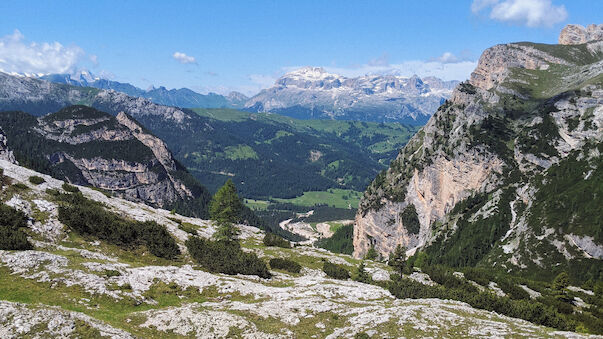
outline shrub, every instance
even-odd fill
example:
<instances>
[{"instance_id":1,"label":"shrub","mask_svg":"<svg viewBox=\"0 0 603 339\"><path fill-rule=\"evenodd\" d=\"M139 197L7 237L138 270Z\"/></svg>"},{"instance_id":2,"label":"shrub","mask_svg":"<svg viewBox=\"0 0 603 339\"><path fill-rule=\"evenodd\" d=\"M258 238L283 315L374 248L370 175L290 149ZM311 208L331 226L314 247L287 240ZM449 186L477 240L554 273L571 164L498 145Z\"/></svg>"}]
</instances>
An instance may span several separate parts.
<instances>
[{"instance_id":1,"label":"shrub","mask_svg":"<svg viewBox=\"0 0 603 339\"><path fill-rule=\"evenodd\" d=\"M507 297L500 297L488 291L481 292L466 281L455 278L450 271L440 267L425 267L433 281L439 282L440 286L430 286L408 279L400 279L399 277L390 283L388 288L391 293L398 298L433 298L458 300L467 303L473 307L492 311L512 317L519 318L538 324L564 330L574 330L574 323L566 318L561 314L556 312L555 308L533 300L512 300Z\"/></svg>"},{"instance_id":2,"label":"shrub","mask_svg":"<svg viewBox=\"0 0 603 339\"><path fill-rule=\"evenodd\" d=\"M59 220L73 230L81 234L92 236L127 249L142 245L146 246L150 253L158 257L171 259L179 255L180 251L174 239L164 226L160 225L153 221L140 222L125 219L104 209L102 205L86 198L80 193L72 194L59 194L58 198L66 203L59 207Z\"/></svg>"},{"instance_id":3,"label":"shrub","mask_svg":"<svg viewBox=\"0 0 603 339\"><path fill-rule=\"evenodd\" d=\"M271 233L266 233L266 234L263 239L263 242L265 246L272 246L284 248L291 248L291 245L289 241L275 234Z\"/></svg>"},{"instance_id":4,"label":"shrub","mask_svg":"<svg viewBox=\"0 0 603 339\"><path fill-rule=\"evenodd\" d=\"M223 240L213 241L196 237L190 237L185 243L192 258L204 268L211 272L223 273L232 275L236 274L255 275L264 278L270 278L271 275L265 263L253 253L247 253L241 250L239 243L235 241Z\"/></svg>"},{"instance_id":5,"label":"shrub","mask_svg":"<svg viewBox=\"0 0 603 339\"><path fill-rule=\"evenodd\" d=\"M364 261L362 261L358 266L352 277L353 280L369 284L373 282L372 278L368 272L366 271Z\"/></svg>"},{"instance_id":6,"label":"shrub","mask_svg":"<svg viewBox=\"0 0 603 339\"><path fill-rule=\"evenodd\" d=\"M29 188L28 186L22 183L16 183L12 186L15 188L19 190L25 190Z\"/></svg>"},{"instance_id":7,"label":"shrub","mask_svg":"<svg viewBox=\"0 0 603 339\"><path fill-rule=\"evenodd\" d=\"M183 222L182 223L178 225L178 228L192 235L198 235L198 233L196 229L195 230L195 225L189 223Z\"/></svg>"},{"instance_id":8,"label":"shrub","mask_svg":"<svg viewBox=\"0 0 603 339\"><path fill-rule=\"evenodd\" d=\"M115 270L114 270L109 269L104 271L104 275L107 277L112 277L121 276L121 273L119 271Z\"/></svg>"},{"instance_id":9,"label":"shrub","mask_svg":"<svg viewBox=\"0 0 603 339\"><path fill-rule=\"evenodd\" d=\"M380 255L379 254L374 247L375 246L371 246L365 255L364 259L369 260L379 260Z\"/></svg>"},{"instance_id":10,"label":"shrub","mask_svg":"<svg viewBox=\"0 0 603 339\"><path fill-rule=\"evenodd\" d=\"M323 272L329 277L336 279L342 280L346 280L350 278L350 275L348 270L344 267L343 266L334 264L328 261L325 261L323 265Z\"/></svg>"},{"instance_id":11,"label":"shrub","mask_svg":"<svg viewBox=\"0 0 603 339\"><path fill-rule=\"evenodd\" d=\"M36 176L30 176L29 178L29 182L35 185L39 185L45 182L45 181L42 177Z\"/></svg>"},{"instance_id":12,"label":"shrub","mask_svg":"<svg viewBox=\"0 0 603 339\"><path fill-rule=\"evenodd\" d=\"M288 272L295 273L300 273L301 269L301 265L294 261L288 259L278 258L272 258L274 259L270 259L269 264L272 269L279 269L284 270Z\"/></svg>"},{"instance_id":13,"label":"shrub","mask_svg":"<svg viewBox=\"0 0 603 339\"><path fill-rule=\"evenodd\" d=\"M76 187L65 182L62 186L62 189L67 192L72 193L76 193L81 191Z\"/></svg>"},{"instance_id":14,"label":"shrub","mask_svg":"<svg viewBox=\"0 0 603 339\"><path fill-rule=\"evenodd\" d=\"M27 227L27 219L24 213L4 204L0 204L0 249L5 250L28 250L34 248L28 240L23 228Z\"/></svg>"}]
</instances>

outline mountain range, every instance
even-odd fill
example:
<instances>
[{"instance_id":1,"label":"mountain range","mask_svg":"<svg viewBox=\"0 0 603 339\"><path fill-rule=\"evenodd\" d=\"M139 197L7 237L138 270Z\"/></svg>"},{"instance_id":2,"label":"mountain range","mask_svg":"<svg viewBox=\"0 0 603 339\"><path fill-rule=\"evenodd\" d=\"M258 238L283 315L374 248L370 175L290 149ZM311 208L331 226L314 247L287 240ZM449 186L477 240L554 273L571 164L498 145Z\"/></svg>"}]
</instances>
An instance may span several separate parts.
<instances>
[{"instance_id":1,"label":"mountain range","mask_svg":"<svg viewBox=\"0 0 603 339\"><path fill-rule=\"evenodd\" d=\"M458 81L445 81L432 77L422 79L416 76L404 77L393 75L367 75L354 78L350 78L327 72L323 68L313 67L306 67L286 74L277 80L274 86L263 90L245 103L245 110L256 112L272 112L300 119L326 119L408 123L416 125L423 125L441 104L448 98Z\"/></svg>"},{"instance_id":2,"label":"mountain range","mask_svg":"<svg viewBox=\"0 0 603 339\"><path fill-rule=\"evenodd\" d=\"M41 76L40 79L56 83L82 87L89 87L107 90L114 90L135 97L139 97L148 99L157 104L185 108L193 108L197 107L210 108L243 108L245 103L248 99L244 94L237 92L232 92L226 96L214 93L202 94L193 91L187 88L175 89L167 89L162 86L157 88L153 87L146 90L141 89L131 84L114 81L98 77L93 75L87 71L82 71L77 74L52 74Z\"/></svg>"},{"instance_id":3,"label":"mountain range","mask_svg":"<svg viewBox=\"0 0 603 339\"><path fill-rule=\"evenodd\" d=\"M183 163L199 181L214 191L229 178L235 180L242 196L256 198L290 198L301 195L307 191L320 191L332 188L341 188L362 191L378 171L382 170L396 155L399 150L417 128L396 123L388 124L323 120L310 123L273 114L260 114L230 110L199 109L195 111L156 104L147 99L129 96L120 92L54 83L29 77L21 77L0 73L0 110L23 111L38 116L56 112L66 106L77 104L84 104L114 115L125 112L166 143L177 159Z\"/></svg>"},{"instance_id":4,"label":"mountain range","mask_svg":"<svg viewBox=\"0 0 603 339\"><path fill-rule=\"evenodd\" d=\"M393 75L369 75L353 78L349 78L327 72L320 67L306 67L287 73L278 79L273 87L264 90L250 98L239 92L232 92L226 96L214 93L200 94L186 88L168 90L164 87L154 87L144 90L127 83L118 82L97 77L86 70L74 75L66 74L55 74L45 75L39 78L54 83L116 91L135 97L145 98L157 104L185 108L226 108L243 109L250 112L271 112L299 119L350 120L380 122L398 122L416 125L423 125L443 101L448 98L458 81L443 81L434 77L420 78L416 76L404 77Z\"/></svg>"}]
</instances>

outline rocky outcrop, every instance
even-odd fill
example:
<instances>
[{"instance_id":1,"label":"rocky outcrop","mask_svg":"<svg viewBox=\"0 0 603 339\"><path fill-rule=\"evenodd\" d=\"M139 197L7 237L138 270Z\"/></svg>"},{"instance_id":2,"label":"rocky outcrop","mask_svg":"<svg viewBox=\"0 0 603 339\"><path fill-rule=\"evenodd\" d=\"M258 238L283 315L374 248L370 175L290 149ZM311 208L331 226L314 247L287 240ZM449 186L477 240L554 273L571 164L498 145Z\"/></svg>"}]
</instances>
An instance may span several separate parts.
<instances>
[{"instance_id":1,"label":"rocky outcrop","mask_svg":"<svg viewBox=\"0 0 603 339\"><path fill-rule=\"evenodd\" d=\"M501 83L509 76L512 68L522 68L536 70L545 70L552 64L568 65L571 63L528 45L516 44L506 44L504 45L498 45L488 49L483 53L479 60L477 68L472 73L470 79L470 83L475 86L483 89L488 90Z\"/></svg>"},{"instance_id":2,"label":"rocky outcrop","mask_svg":"<svg viewBox=\"0 0 603 339\"><path fill-rule=\"evenodd\" d=\"M372 246L385 257L399 244L406 246L412 253L418 250L437 254L436 262L449 253L446 264L453 264L466 253L470 253L462 265L482 263L509 271L563 266L572 260L599 258L603 242L592 230L579 226L580 214L559 216L552 220L546 218L558 208L553 204L566 204L567 191L549 202L546 196L539 196L539 191L555 192L556 181L596 184L600 177L600 148L603 141L603 85L599 79L603 65L601 58L603 47L596 34L599 26L589 26L582 45L548 45L532 43L516 43L494 46L484 52L470 80L457 86L450 98L400 152L387 171L379 175L367 189L361 201L354 228L354 255L361 258ZM549 172L572 166L579 166L563 176ZM480 235L479 227L491 230Z\"/></svg>"},{"instance_id":3,"label":"rocky outcrop","mask_svg":"<svg viewBox=\"0 0 603 339\"><path fill-rule=\"evenodd\" d=\"M583 44L592 41L603 40L603 24L596 25L594 24L589 25L585 28L584 26L571 24L563 28L559 36L558 43L564 45L574 45Z\"/></svg>"},{"instance_id":4,"label":"rocky outcrop","mask_svg":"<svg viewBox=\"0 0 603 339\"><path fill-rule=\"evenodd\" d=\"M143 127L122 111L116 117L117 121L122 125L128 128L128 129L134 136L137 139L152 150L155 156L165 168L172 171L176 169L175 161L165 143L160 139L143 130Z\"/></svg>"},{"instance_id":5,"label":"rocky outcrop","mask_svg":"<svg viewBox=\"0 0 603 339\"><path fill-rule=\"evenodd\" d=\"M456 81L445 81L432 77L421 79L415 75L409 78L391 75L369 75L353 78L349 78L326 72L323 68L313 67L306 67L286 74L277 80L274 86L264 90L248 100L245 106L247 110L261 112L273 112L304 119L311 118L374 121L382 122L389 121L398 121L423 124L444 99L448 98Z\"/></svg>"},{"instance_id":6,"label":"rocky outcrop","mask_svg":"<svg viewBox=\"0 0 603 339\"><path fill-rule=\"evenodd\" d=\"M133 118L122 112L115 117L85 106L73 106L35 120L22 113L5 113L5 124L15 123L10 127L12 135L8 139L15 138L12 144L26 154L32 152L26 148L31 143L38 143L43 146L39 147L34 164L45 160L49 169L55 176L67 179L73 183L93 186L112 192L130 200L141 201L157 206L167 206L177 201L193 198L193 192L177 176L178 171L184 171L176 165L176 161L163 141L146 131Z\"/></svg>"},{"instance_id":7,"label":"rocky outcrop","mask_svg":"<svg viewBox=\"0 0 603 339\"><path fill-rule=\"evenodd\" d=\"M7 140L1 128L0 130L0 159L8 161L12 163L17 163L15 159L14 155L12 151L8 149L7 144Z\"/></svg>"}]
</instances>

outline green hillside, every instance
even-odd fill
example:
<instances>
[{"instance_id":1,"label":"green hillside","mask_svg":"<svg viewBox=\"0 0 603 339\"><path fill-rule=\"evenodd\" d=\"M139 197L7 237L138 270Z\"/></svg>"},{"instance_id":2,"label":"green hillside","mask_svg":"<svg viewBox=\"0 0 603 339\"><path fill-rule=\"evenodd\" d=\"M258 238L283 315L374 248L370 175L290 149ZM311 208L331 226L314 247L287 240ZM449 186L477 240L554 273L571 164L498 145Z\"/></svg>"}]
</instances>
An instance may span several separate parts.
<instances>
[{"instance_id":1,"label":"green hillside","mask_svg":"<svg viewBox=\"0 0 603 339\"><path fill-rule=\"evenodd\" d=\"M229 109L199 109L192 110L211 128L205 128L202 133L196 132L175 135L167 129L158 126L152 129L166 141L177 157L195 176L211 190L215 190L228 178L233 179L243 196L254 199L291 199L302 196L306 192L324 192L329 189L339 189L362 191L374 176L388 165L418 128L397 123L378 123L347 121L309 120L299 120L273 114L258 114ZM312 199L312 203L333 205L328 194L318 194L324 198Z\"/></svg>"}]
</instances>

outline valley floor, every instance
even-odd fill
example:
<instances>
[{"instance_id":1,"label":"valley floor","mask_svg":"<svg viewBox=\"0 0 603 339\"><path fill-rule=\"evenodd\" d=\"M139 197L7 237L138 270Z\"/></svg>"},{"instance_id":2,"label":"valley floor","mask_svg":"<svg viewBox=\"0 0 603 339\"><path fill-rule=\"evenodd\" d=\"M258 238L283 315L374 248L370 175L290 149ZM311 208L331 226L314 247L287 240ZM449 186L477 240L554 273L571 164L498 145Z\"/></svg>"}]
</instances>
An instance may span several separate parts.
<instances>
[{"instance_id":1,"label":"valley floor","mask_svg":"<svg viewBox=\"0 0 603 339\"><path fill-rule=\"evenodd\" d=\"M324 259L351 269L360 263L351 256L336 254L308 246L299 246L289 249L267 247L262 244L263 233L256 228L240 225L243 250L255 252L264 259L279 257L293 259L304 267L299 275L273 270L274 277L270 279L239 275L233 276L203 272L192 262L183 245L189 234L178 227L179 222L189 223L202 237L210 237L215 230L211 222L172 214L167 211L107 196L89 188L79 187L86 197L103 203L114 212L139 220L153 220L165 226L178 242L184 254L176 260L160 259L144 253L130 252L97 240L84 238L70 231L58 221L58 206L47 193L46 189L60 189L63 182L16 165L0 160L0 166L13 183L22 183L21 188L9 187L3 191L2 202L25 212L30 218L29 234L36 249L25 251L0 251L0 338L35 337L73 337L152 338L181 337L216 338L236 337L249 338L307 338L460 337L557 337L580 338L580 334L557 331L520 320L473 308L461 302L435 299L397 299L383 288L349 280L344 281L327 278L321 270ZM367 270L375 280L389 280L388 266L367 260ZM46 182L39 185L30 184L28 178L34 175L42 176ZM415 273L409 277L433 285L426 275Z\"/></svg>"}]
</instances>

